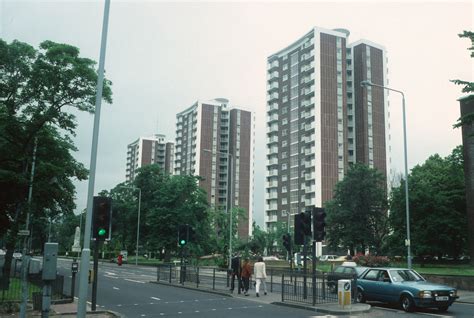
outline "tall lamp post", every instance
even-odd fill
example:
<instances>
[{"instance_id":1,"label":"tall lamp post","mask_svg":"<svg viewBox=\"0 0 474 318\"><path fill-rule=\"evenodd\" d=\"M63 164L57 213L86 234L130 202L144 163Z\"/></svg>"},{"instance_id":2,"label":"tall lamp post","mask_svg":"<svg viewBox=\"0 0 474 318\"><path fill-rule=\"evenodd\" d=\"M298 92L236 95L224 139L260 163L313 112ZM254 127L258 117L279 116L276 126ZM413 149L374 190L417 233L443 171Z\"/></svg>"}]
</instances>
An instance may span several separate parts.
<instances>
[{"instance_id":1,"label":"tall lamp post","mask_svg":"<svg viewBox=\"0 0 474 318\"><path fill-rule=\"evenodd\" d=\"M233 167L233 157L231 153L227 153L219 151L214 152L208 149L203 149L203 151L213 154L217 153L228 156L229 159L228 164L228 173L230 173L230 186L228 186L228 190L230 194L230 195L227 196L226 205L226 210L229 216L229 258L228 267L229 271L231 269L232 253L232 234L233 220L232 215L233 185L233 176L232 178L233 171L231 171L231 167ZM229 196L230 198L230 205L229 202Z\"/></svg>"},{"instance_id":2,"label":"tall lamp post","mask_svg":"<svg viewBox=\"0 0 474 318\"><path fill-rule=\"evenodd\" d=\"M405 185L405 193L406 215L406 241L405 243L407 247L407 264L409 269L413 268L412 267L411 253L410 230L410 222L409 201L408 178L407 148L406 118L405 111L405 96L403 92L395 89L390 88L385 86L372 83L371 81L365 80L360 83L362 87L377 87L391 91L401 94L402 98L403 123L404 143L404 151Z\"/></svg>"}]
</instances>

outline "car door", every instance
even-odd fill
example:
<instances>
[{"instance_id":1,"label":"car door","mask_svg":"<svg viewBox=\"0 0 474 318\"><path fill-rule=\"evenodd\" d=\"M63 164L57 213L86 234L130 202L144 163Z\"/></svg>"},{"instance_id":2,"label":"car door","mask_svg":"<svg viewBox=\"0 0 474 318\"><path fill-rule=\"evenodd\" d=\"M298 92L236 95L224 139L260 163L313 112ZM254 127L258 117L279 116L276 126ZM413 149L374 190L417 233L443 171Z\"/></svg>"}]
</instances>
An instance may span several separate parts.
<instances>
[{"instance_id":1,"label":"car door","mask_svg":"<svg viewBox=\"0 0 474 318\"><path fill-rule=\"evenodd\" d=\"M393 289L391 285L391 280L389 274L387 270L379 270L377 278L373 283L373 288L372 290L374 294L374 300L376 300L384 302L392 302L393 296Z\"/></svg>"},{"instance_id":2,"label":"car door","mask_svg":"<svg viewBox=\"0 0 474 318\"><path fill-rule=\"evenodd\" d=\"M376 300L378 299L377 290L377 282L379 275L380 270L376 269L369 269L362 278L359 283L363 288L363 292L366 299L367 300Z\"/></svg>"}]
</instances>

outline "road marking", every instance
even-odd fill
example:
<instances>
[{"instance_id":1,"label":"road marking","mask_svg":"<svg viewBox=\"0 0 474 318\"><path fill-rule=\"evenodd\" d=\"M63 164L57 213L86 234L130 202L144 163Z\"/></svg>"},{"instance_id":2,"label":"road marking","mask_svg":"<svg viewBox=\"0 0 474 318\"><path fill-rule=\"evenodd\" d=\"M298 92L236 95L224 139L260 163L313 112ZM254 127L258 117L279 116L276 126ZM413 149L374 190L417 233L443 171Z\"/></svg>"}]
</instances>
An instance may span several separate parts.
<instances>
[{"instance_id":1,"label":"road marking","mask_svg":"<svg viewBox=\"0 0 474 318\"><path fill-rule=\"evenodd\" d=\"M212 309L212 311L216 311L216 309Z\"/></svg>"},{"instance_id":2,"label":"road marking","mask_svg":"<svg viewBox=\"0 0 474 318\"><path fill-rule=\"evenodd\" d=\"M140 283L144 284L146 282L134 280L125 278L124 280L132 282Z\"/></svg>"},{"instance_id":3,"label":"road marking","mask_svg":"<svg viewBox=\"0 0 474 318\"><path fill-rule=\"evenodd\" d=\"M113 287L114 290L119 290L119 288L117 287Z\"/></svg>"},{"instance_id":4,"label":"road marking","mask_svg":"<svg viewBox=\"0 0 474 318\"><path fill-rule=\"evenodd\" d=\"M152 302L148 303L151 305L154 305L154 303Z\"/></svg>"},{"instance_id":5,"label":"road marking","mask_svg":"<svg viewBox=\"0 0 474 318\"><path fill-rule=\"evenodd\" d=\"M182 312L178 312L178 314L182 314Z\"/></svg>"},{"instance_id":6,"label":"road marking","mask_svg":"<svg viewBox=\"0 0 474 318\"><path fill-rule=\"evenodd\" d=\"M165 315L163 314L165 313L160 313L161 316Z\"/></svg>"},{"instance_id":7,"label":"road marking","mask_svg":"<svg viewBox=\"0 0 474 318\"><path fill-rule=\"evenodd\" d=\"M149 297L156 300L162 300L160 298L154 297Z\"/></svg>"},{"instance_id":8,"label":"road marking","mask_svg":"<svg viewBox=\"0 0 474 318\"><path fill-rule=\"evenodd\" d=\"M106 275L104 275L104 277L116 279L118 279L118 277Z\"/></svg>"},{"instance_id":9,"label":"road marking","mask_svg":"<svg viewBox=\"0 0 474 318\"><path fill-rule=\"evenodd\" d=\"M196 310L195 313L199 313L199 310Z\"/></svg>"},{"instance_id":10,"label":"road marking","mask_svg":"<svg viewBox=\"0 0 474 318\"><path fill-rule=\"evenodd\" d=\"M138 303L135 303L134 306L138 306Z\"/></svg>"},{"instance_id":11,"label":"road marking","mask_svg":"<svg viewBox=\"0 0 474 318\"><path fill-rule=\"evenodd\" d=\"M117 307L121 307L122 305L123 304L118 304Z\"/></svg>"},{"instance_id":12,"label":"road marking","mask_svg":"<svg viewBox=\"0 0 474 318\"><path fill-rule=\"evenodd\" d=\"M141 314L141 317L145 317L147 315L145 314Z\"/></svg>"},{"instance_id":13,"label":"road marking","mask_svg":"<svg viewBox=\"0 0 474 318\"><path fill-rule=\"evenodd\" d=\"M226 309L231 310L233 309L229 307L229 308Z\"/></svg>"}]
</instances>

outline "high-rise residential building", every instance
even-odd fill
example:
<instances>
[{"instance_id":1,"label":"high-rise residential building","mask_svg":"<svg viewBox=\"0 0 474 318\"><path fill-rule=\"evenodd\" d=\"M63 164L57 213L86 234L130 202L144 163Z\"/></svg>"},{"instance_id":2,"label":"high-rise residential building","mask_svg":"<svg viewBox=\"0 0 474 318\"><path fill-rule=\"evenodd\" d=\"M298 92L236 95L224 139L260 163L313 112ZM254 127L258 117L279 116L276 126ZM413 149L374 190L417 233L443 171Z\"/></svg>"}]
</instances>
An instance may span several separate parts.
<instances>
[{"instance_id":1,"label":"high-rise residential building","mask_svg":"<svg viewBox=\"0 0 474 318\"><path fill-rule=\"evenodd\" d=\"M359 89L361 80L368 79L375 83L384 85L386 81L385 50L380 46L368 41L361 41L348 45L349 30L341 29L330 30L319 28L313 28L302 37L287 47L268 57L267 73L267 163L265 207L265 228L273 228L278 221L289 222L293 227L293 215L305 211L306 206L324 206L325 202L333 198L334 184L343 179L350 163L362 162L377 168L386 175L387 171L386 138L387 100L383 91L373 88L367 91Z\"/></svg>"},{"instance_id":2,"label":"high-rise residential building","mask_svg":"<svg viewBox=\"0 0 474 318\"><path fill-rule=\"evenodd\" d=\"M228 210L237 206L244 209L246 218L240 218L238 226L238 237L247 238L252 232L253 208L253 171L254 135L254 116L251 112L230 106L228 100L223 98L217 98L209 101L198 101L185 110L177 114L175 161L175 174L188 174L201 176L200 186L207 192L209 204L214 207Z\"/></svg>"},{"instance_id":3,"label":"high-rise residential building","mask_svg":"<svg viewBox=\"0 0 474 318\"><path fill-rule=\"evenodd\" d=\"M157 134L151 137L141 137L127 146L127 156L126 177L126 181L133 181L135 178L137 173L137 169L150 164L157 164L163 168L166 173L172 174L174 169L174 143L166 141L166 136L161 134Z\"/></svg>"}]
</instances>

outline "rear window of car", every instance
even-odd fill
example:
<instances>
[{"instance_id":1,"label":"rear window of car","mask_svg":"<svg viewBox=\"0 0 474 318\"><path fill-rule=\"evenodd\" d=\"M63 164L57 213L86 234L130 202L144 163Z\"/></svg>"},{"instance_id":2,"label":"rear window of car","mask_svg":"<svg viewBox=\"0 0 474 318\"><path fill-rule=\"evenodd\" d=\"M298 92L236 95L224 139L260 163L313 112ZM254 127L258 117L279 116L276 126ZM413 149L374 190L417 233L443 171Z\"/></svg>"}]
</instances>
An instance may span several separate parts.
<instances>
[{"instance_id":1,"label":"rear window of car","mask_svg":"<svg viewBox=\"0 0 474 318\"><path fill-rule=\"evenodd\" d=\"M343 273L344 271L344 267L336 267L334 271L334 272L339 273Z\"/></svg>"},{"instance_id":2,"label":"rear window of car","mask_svg":"<svg viewBox=\"0 0 474 318\"><path fill-rule=\"evenodd\" d=\"M372 280L376 281L378 276L379 270L370 270L365 274L364 279L368 280Z\"/></svg>"}]
</instances>

